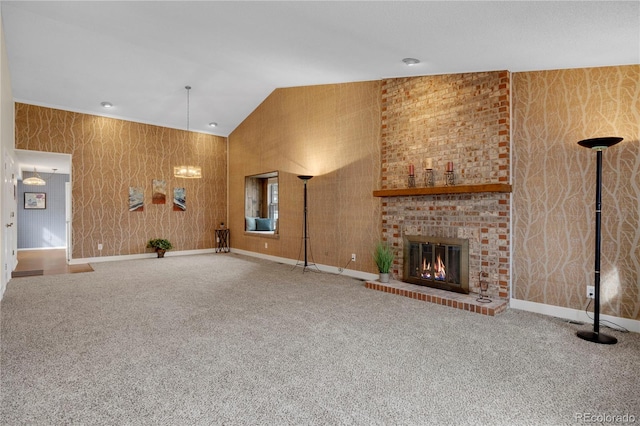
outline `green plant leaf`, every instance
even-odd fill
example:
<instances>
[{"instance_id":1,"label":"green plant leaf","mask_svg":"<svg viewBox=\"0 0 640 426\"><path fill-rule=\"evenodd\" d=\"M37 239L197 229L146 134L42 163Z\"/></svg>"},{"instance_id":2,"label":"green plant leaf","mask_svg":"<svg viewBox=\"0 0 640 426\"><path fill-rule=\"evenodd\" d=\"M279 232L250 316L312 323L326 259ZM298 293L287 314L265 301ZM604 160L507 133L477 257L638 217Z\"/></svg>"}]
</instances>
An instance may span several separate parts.
<instances>
[{"instance_id":1,"label":"green plant leaf","mask_svg":"<svg viewBox=\"0 0 640 426\"><path fill-rule=\"evenodd\" d=\"M374 260L377 266L380 273L389 273L395 256L392 249L388 243L379 242L376 247L374 254Z\"/></svg>"}]
</instances>

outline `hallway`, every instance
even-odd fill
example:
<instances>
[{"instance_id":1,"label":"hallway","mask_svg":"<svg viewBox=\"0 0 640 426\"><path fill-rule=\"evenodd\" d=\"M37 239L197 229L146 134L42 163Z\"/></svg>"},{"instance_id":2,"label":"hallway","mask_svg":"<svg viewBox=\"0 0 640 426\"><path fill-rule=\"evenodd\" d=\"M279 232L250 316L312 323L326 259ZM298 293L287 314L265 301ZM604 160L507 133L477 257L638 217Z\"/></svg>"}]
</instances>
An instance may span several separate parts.
<instances>
[{"instance_id":1,"label":"hallway","mask_svg":"<svg viewBox=\"0 0 640 426\"><path fill-rule=\"evenodd\" d=\"M48 275L86 272L92 272L93 270L89 264L71 265L67 264L65 256L65 249L49 249L47 250L20 250L17 255L18 263L17 267L12 273L12 278L39 275Z\"/></svg>"}]
</instances>

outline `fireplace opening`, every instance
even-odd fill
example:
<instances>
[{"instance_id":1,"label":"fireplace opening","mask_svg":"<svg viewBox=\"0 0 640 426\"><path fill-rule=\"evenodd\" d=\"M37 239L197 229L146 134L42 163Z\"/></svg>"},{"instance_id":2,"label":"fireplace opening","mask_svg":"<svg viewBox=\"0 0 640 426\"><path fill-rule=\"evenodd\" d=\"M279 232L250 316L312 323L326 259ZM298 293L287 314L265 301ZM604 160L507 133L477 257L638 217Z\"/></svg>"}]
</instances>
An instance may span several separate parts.
<instances>
[{"instance_id":1,"label":"fireplace opening","mask_svg":"<svg viewBox=\"0 0 640 426\"><path fill-rule=\"evenodd\" d=\"M469 278L468 274L469 264L469 245L468 240L462 239L419 236L404 236L404 256L403 281L415 284L467 294L469 293Z\"/></svg>"}]
</instances>

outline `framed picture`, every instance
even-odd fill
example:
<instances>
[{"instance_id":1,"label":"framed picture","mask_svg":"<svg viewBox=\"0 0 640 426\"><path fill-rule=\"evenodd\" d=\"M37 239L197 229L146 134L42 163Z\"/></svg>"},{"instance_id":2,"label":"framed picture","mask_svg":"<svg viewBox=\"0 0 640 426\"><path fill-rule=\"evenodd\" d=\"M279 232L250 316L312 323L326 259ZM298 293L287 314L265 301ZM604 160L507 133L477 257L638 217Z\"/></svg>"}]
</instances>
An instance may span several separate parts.
<instances>
[{"instance_id":1,"label":"framed picture","mask_svg":"<svg viewBox=\"0 0 640 426\"><path fill-rule=\"evenodd\" d=\"M140 187L129 187L129 212L136 211L144 211L144 202L143 189Z\"/></svg>"},{"instance_id":2,"label":"framed picture","mask_svg":"<svg viewBox=\"0 0 640 426\"><path fill-rule=\"evenodd\" d=\"M186 189L184 188L174 188L173 207L173 211L185 211L186 209Z\"/></svg>"},{"instance_id":3,"label":"framed picture","mask_svg":"<svg viewBox=\"0 0 640 426\"><path fill-rule=\"evenodd\" d=\"M40 192L24 192L24 209L46 209L46 193Z\"/></svg>"},{"instance_id":4,"label":"framed picture","mask_svg":"<svg viewBox=\"0 0 640 426\"><path fill-rule=\"evenodd\" d=\"M152 184L152 204L166 204L166 195L167 191L166 186L166 180L159 180L153 179Z\"/></svg>"}]
</instances>

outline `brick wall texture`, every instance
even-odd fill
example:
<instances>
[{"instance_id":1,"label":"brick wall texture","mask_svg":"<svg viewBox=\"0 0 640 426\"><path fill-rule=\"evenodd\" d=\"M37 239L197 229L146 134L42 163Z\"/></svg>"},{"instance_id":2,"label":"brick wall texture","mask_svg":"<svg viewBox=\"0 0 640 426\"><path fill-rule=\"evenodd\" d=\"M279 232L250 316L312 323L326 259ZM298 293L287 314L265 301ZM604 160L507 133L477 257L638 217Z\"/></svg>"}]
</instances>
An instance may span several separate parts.
<instances>
[{"instance_id":1,"label":"brick wall texture","mask_svg":"<svg viewBox=\"0 0 640 426\"><path fill-rule=\"evenodd\" d=\"M444 186L444 173L447 162L453 161L456 184L510 183L510 73L505 71L390 79L382 80L381 189L406 188L410 163L414 165L416 186L424 186L424 169L427 158L431 158L436 186ZM508 298L510 275L510 194L478 193L473 194L385 197L382 201L382 226L383 238L391 243L397 253L392 274L398 279L402 279L403 235L419 235L469 239L470 254L469 285L471 292L477 292L480 271L488 274L490 285L488 294L492 297Z\"/></svg>"}]
</instances>

